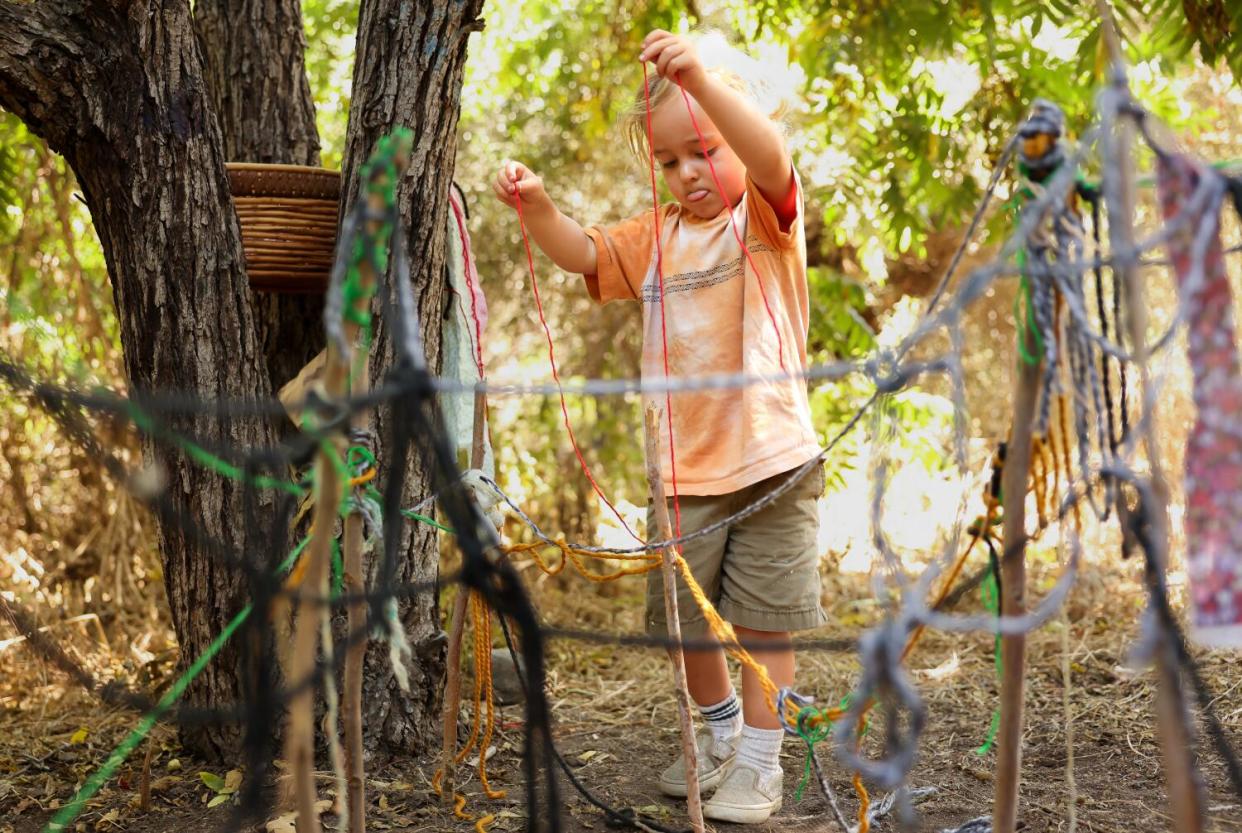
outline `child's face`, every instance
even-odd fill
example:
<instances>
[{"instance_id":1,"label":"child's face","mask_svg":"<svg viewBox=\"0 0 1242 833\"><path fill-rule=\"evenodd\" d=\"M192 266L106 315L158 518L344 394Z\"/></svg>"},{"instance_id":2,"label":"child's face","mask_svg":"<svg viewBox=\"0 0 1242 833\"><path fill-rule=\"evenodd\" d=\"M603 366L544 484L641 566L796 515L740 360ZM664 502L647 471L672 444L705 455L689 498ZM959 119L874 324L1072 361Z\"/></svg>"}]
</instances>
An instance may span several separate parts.
<instances>
[{"instance_id":1,"label":"child's face","mask_svg":"<svg viewBox=\"0 0 1242 833\"><path fill-rule=\"evenodd\" d=\"M689 101L705 141L701 143L680 91L675 91L651 112L652 144L656 161L671 192L683 209L700 218L709 219L718 215L726 206L731 208L739 202L745 190L745 168L720 134L712 121L692 97ZM724 199L717 193L707 158L703 155L705 146L724 192Z\"/></svg>"}]
</instances>

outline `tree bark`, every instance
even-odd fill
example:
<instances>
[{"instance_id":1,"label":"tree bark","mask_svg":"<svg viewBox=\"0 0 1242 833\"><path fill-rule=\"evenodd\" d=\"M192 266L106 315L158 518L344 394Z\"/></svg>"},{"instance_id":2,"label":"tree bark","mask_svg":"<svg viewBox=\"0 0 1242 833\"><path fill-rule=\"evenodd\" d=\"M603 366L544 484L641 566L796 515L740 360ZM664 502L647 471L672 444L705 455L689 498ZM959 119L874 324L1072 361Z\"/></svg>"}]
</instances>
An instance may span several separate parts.
<instances>
[{"instance_id":1,"label":"tree bark","mask_svg":"<svg viewBox=\"0 0 1242 833\"><path fill-rule=\"evenodd\" d=\"M396 238L393 245L403 245L409 261L428 364L435 371L440 367L440 327L447 291L444 272L446 254L445 223L456 152L456 136L467 36L483 24L478 18L483 1L410 3L406 0L363 0L359 15L359 30L345 158L343 206L351 206L359 193L355 173L380 137L399 124L413 129L415 145L397 197L405 236ZM411 694L400 696L389 665L386 645L372 645L365 662L364 722L368 749L411 752L434 748L445 662L445 639L439 623L438 601L434 595L423 594L401 601L398 613L418 661L411 671ZM423 525L405 525L399 547L398 581L420 581L435 577L439 565L435 530ZM431 458L415 449L405 476L404 505L411 505L429 494ZM377 379L396 359L391 326L380 317L376 323L372 355L372 378ZM382 444L389 438L397 418L389 407L375 415L375 430ZM381 457L381 479L398 477Z\"/></svg>"},{"instance_id":2,"label":"tree bark","mask_svg":"<svg viewBox=\"0 0 1242 833\"><path fill-rule=\"evenodd\" d=\"M203 55L207 90L222 131L226 160L318 166L320 149L313 100L304 60L305 43L300 0L197 0L194 7L194 24ZM324 347L322 295L254 293L254 315L272 389L278 390Z\"/></svg>"},{"instance_id":3,"label":"tree bark","mask_svg":"<svg viewBox=\"0 0 1242 833\"><path fill-rule=\"evenodd\" d=\"M66 158L78 178L97 229L113 286L127 376L134 391L188 391L205 400L270 398L274 375L265 364L260 318L246 278L239 233L223 167L226 145L214 112L188 4L171 0L59 0L55 3L0 0L0 102ZM440 367L440 313L445 302L444 231L467 35L477 27L482 0L456 4L363 0L342 204L351 205L358 190L352 175L379 137L399 123L413 127L417 142L399 196L408 255L429 362ZM435 597L421 596L401 604L399 614L416 653L412 697L399 696L382 646L368 653L366 714L369 745L409 751L433 740L445 647ZM184 665L199 655L246 599L243 578L175 524L161 524L159 533L168 597ZM168 493L225 552L252 557L270 546L270 530L248 530L241 485L195 465L179 450L147 441L144 452L163 467ZM171 416L168 427L209 446L250 449L272 445L274 429L263 419L190 414ZM239 648L230 644L191 686L185 698L191 706L220 706L245 699ZM431 577L437 568L435 535L426 527L405 528L400 545L399 582ZM182 739L191 750L210 758L233 757L241 734L235 724L185 727ZM406 475L406 500L414 501L427 494L430 460L415 452ZM393 362L394 346L385 321L375 331L373 376ZM379 437L390 435L395 418L385 409L375 416Z\"/></svg>"},{"instance_id":4,"label":"tree bark","mask_svg":"<svg viewBox=\"0 0 1242 833\"><path fill-rule=\"evenodd\" d=\"M208 99L188 4L169 0L20 2L0 0L0 102L66 158L78 178L97 230L111 277L127 375L133 391L186 391L204 399L259 399L272 394L255 326L238 231L224 171L223 142ZM200 654L247 598L242 575L213 558L203 544L172 523L161 523L159 532L167 592L184 665ZM204 532L235 557L262 552L270 531L245 528L241 485L195 465L180 450L145 442L145 456L162 464L168 494ZM170 416L169 427L209 446L252 449L270 445L274 437L266 420L189 414ZM192 683L185 699L193 706L216 706L244 699L237 645L231 645ZM240 732L234 723L183 728L183 741L194 751L212 758L232 755Z\"/></svg>"}]
</instances>

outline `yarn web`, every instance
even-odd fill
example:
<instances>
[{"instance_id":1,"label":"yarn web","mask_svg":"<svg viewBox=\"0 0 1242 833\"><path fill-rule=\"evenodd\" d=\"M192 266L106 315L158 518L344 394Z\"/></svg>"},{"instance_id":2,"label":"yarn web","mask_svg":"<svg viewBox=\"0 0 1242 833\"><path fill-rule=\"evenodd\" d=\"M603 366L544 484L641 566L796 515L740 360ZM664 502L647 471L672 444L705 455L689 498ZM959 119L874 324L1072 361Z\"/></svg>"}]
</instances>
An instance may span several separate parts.
<instances>
[{"instance_id":1,"label":"yarn web","mask_svg":"<svg viewBox=\"0 0 1242 833\"><path fill-rule=\"evenodd\" d=\"M376 457L363 442L337 461L351 487L340 513L363 512L379 564L378 580L358 593L340 589L317 602L339 609L363 600L368 605L368 627L346 634L307 678L254 686L255 700L199 709L178 705L178 698L224 643L243 628L264 629L271 606L295 592L279 579L285 569L297 569L300 550L271 553L264 568L212 539L173 496L158 488L135 494L165 523L183 531L204 556L243 572L254 600L158 700L114 682L105 684L80 666L15 603L2 599L5 616L28 638L25 644L103 700L141 712L142 720L46 829L70 829L84 805L158 722L236 722L245 729L247 773L240 801L224 830L263 820L271 810L262 777L273 770L274 752L264 738L277 707L308 687L321 688L337 670L350 646L386 630L392 605L455 583L499 615L503 632L519 631L525 706L523 758L528 831L561 830L557 768L570 772L555 746L545 688L545 644L552 637L667 648L670 640L619 634L584 634L542 626L523 581L507 559L493 557L501 542L478 506L479 491L466 485L438 413L435 392L453 387L426 371L410 288L399 279L380 287L377 304L396 334L401 356L367 396L332 404L325 419L277 449L218 448L172 429L174 415L211 413L226 422L282 412L276 402L208 402L189 394L151 393L131 398L40 382L8 358L0 356L0 384L54 418L66 436L128 489L137 482L95 432L94 417L130 422L164 453L180 453L204 468L241 483L247 504L243 523L253 530L272 528L271 542L283 541L299 499L316 485L284 474L345 431L353 413L391 406L405 415L385 452L393 473L380 483ZM1107 413L1095 409L1095 395L1075 397L1060 417L1063 377L1052 377L1044 388L1049 425L1064 427L1051 435L1038 532L1052 528L1065 538L1070 560L1054 586L1028 614L958 616L937 609L932 590L962 556L960 522L922 575L893 589L900 600L884 621L859 639L859 682L837 708L818 710L795 692L779 692L778 713L809 742L814 781L827 790L813 744L830 744L836 761L860 783L899 794L894 806L900 814L927 709L901 664L912 635L923 628L986 634L1030 633L1056 615L1077 578L1080 544L1074 516L1083 508L1106 512L1105 487L1128 496L1128 530L1147 567L1148 608L1142 646L1170 645L1190 693L1182 702L1196 705L1235 790L1242 798L1242 769L1179 629L1161 567L1162 542L1153 540L1143 519L1152 501L1150 481L1133 467L1135 430L1151 417L1145 409L1130 417L1126 397L1114 397ZM1028 200L996 258L964 275L949 295L952 269L921 320L895 350L856 362L806 368L783 379L862 375L876 390L823 452L789 479L788 488L807 475L876 402L932 373L947 377L958 408L953 447L960 471L966 469L961 317L995 282L1018 273L1029 286L1030 326L1040 327L1044 352L1059 341L1045 313L1048 292L1065 341L1069 378L1089 392L1107 376L1090 368L1135 368L1135 357L1101 318L1084 304L1083 276L1131 265L1178 233L1198 239L1220 207L1226 175L1205 167L1202 181L1212 186L1129 251L1075 250L1058 231L1089 154L1099 152L1103 207L1110 212L1119 166L1110 144L1115 120L1147 118L1121 91L1109 89L1100 97L1100 120ZM427 502L411 508L400 504L409 457L418 452L434 464L434 500L463 554L461 572L435 581L406 583L394 580L400 524L430 520ZM517 503L489 482L495 500L514 510L543 545L558 548L577 569L585 557L646 559L712 531L675 532L674 539L618 549L564 540L541 531ZM703 380L586 380L577 390L600 396L635 390L668 397L674 390L771 383L736 375ZM614 823L668 831L661 821L603 802L573 773L568 780ZM390 254L369 248L361 232L361 208L344 223L341 249L371 259L385 275ZM324 321L330 338L336 337L353 288L342 257ZM864 755L858 729L872 705L882 705L879 757ZM882 533L885 471L879 471L872 508L878 551L887 562L897 557ZM908 359L914 348L936 334L948 334L952 349L931 360ZM255 639L257 682L276 679L276 666L265 639ZM569 423L565 388L553 363L553 384L579 462L587 467ZM780 498L778 490L720 522L727 526ZM409 273L399 245L391 255L396 276ZM840 649L811 640L797 640L799 651ZM1070 440L1088 444L1089 455L1071 454ZM390 195L387 221L396 226L395 196ZM863 792L860 831L870 824ZM1152 347L1163 350L1174 340L1166 333ZM552 338L540 305L540 319L552 353ZM1187 312L1180 306L1173 325L1182 324ZM1115 406L1126 428L1115 430Z\"/></svg>"}]
</instances>

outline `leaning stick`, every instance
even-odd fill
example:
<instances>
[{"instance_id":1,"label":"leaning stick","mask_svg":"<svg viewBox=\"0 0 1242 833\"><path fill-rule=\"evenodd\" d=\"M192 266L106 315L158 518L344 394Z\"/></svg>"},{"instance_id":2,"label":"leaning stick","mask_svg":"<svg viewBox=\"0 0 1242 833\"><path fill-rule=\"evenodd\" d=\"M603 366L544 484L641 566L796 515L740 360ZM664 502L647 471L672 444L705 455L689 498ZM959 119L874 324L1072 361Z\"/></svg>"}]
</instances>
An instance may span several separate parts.
<instances>
[{"instance_id":1,"label":"leaning stick","mask_svg":"<svg viewBox=\"0 0 1242 833\"><path fill-rule=\"evenodd\" d=\"M1192 750L1173 651L1164 634L1159 634L1160 645L1155 652L1157 670L1156 713L1170 804L1171 827L1178 833L1199 833L1203 828L1199 787L1196 782ZM1118 216L1109 215L1110 243L1113 251L1131 251L1133 246L1134 192L1132 153L1135 126L1130 118L1122 118L1117 125L1115 157L1119 173L1117 189ZM1132 263L1123 259L1115 269L1115 277L1124 287L1127 331L1140 372L1140 394L1145 407L1155 407L1148 364L1147 311L1142 294L1143 285ZM1167 488L1155 435L1155 419L1150 415L1142 422L1142 440L1150 466L1151 502L1146 507L1158 569L1166 570L1168 533ZM1113 83L1125 84L1124 58L1114 18L1106 0L1097 0L1105 40L1111 56Z\"/></svg>"},{"instance_id":2,"label":"leaning stick","mask_svg":"<svg viewBox=\"0 0 1242 833\"><path fill-rule=\"evenodd\" d=\"M440 787L442 803L447 807L454 806L454 773L457 733L457 722L461 699L461 653L465 615L470 593L462 586L456 596L450 622L445 694L442 716L443 726ZM472 469L482 468L484 457L486 394L476 390L474 401L472 445L470 465ZM486 754L486 750L481 750L480 754Z\"/></svg>"},{"instance_id":3,"label":"leaning stick","mask_svg":"<svg viewBox=\"0 0 1242 833\"><path fill-rule=\"evenodd\" d=\"M342 717L345 739L345 766L349 816L347 829L353 833L362 833L365 829L365 784L362 707L364 662L369 640L357 639L347 647L343 680ZM366 584L363 561L364 537L364 520L357 510L346 516L343 533L343 583L345 592L358 600L349 605L347 611L347 631L352 635L362 633L367 625L367 604L361 597ZM353 395L365 395L370 389L369 356L358 354L356 343L350 349L358 359L353 362L353 379L346 382L347 391ZM364 258L358 265L361 292L355 303L356 313L369 314L370 297L377 278L369 260ZM383 210L383 198L374 193L366 198L372 202L370 214L379 217ZM350 418L351 429L366 429L368 417L360 412ZM368 238L381 233L382 220L368 220L366 231ZM346 320L345 335L351 341L357 339L359 327ZM402 245L394 238L391 245Z\"/></svg>"},{"instance_id":4,"label":"leaning stick","mask_svg":"<svg viewBox=\"0 0 1242 833\"><path fill-rule=\"evenodd\" d=\"M314 699L317 686L303 684L314 674L319 632L319 601L303 600L300 595L295 599L297 611L293 650L289 663L289 679L299 687L291 700L285 744L285 759L292 771L298 830L307 833L320 833L319 818L314 806L316 795L314 776ZM321 450L315 462L315 481L318 485L310 539L302 570L296 569L289 582L310 595L321 599L327 592L329 559L335 523L343 485L329 450ZM346 392L349 359L330 340L325 371L325 391L329 400L340 400ZM323 442L331 444L336 454L344 456L345 439L337 437Z\"/></svg>"},{"instance_id":5,"label":"leaning stick","mask_svg":"<svg viewBox=\"0 0 1242 833\"><path fill-rule=\"evenodd\" d=\"M1025 505L1032 447L1032 420L1038 395L1042 361L1031 365L1019 357L1010 440L1002 474L1003 527L1002 596L1000 600L1000 614L1004 616L1020 616L1025 608ZM1001 639L1002 676L1000 698L1000 719L996 744L997 761L993 827L996 833L1014 833L1017 823L1021 762L1021 744L1024 704L1025 634L1004 634ZM1026 355L1036 354L1032 330L1027 327L1018 336L1024 339Z\"/></svg>"},{"instance_id":6,"label":"leaning stick","mask_svg":"<svg viewBox=\"0 0 1242 833\"><path fill-rule=\"evenodd\" d=\"M292 770L298 831L320 833L321 828L315 807L314 758L314 699L317 686L304 684L315 672L320 624L328 612L321 599L327 594L330 554L340 502L346 485L339 476L337 461L345 458L348 442L340 434L326 440L315 460L315 481L318 487L306 560L295 569L288 582L299 590L293 652L289 662L290 678L299 688L291 700L285 746L285 758ZM350 395L351 375L365 375L369 364L364 358L356 369L352 363L361 328L358 322L370 314L370 299L377 277L367 262L357 263L359 291L353 300L355 315L344 315L341 342L329 337L322 384L326 401L339 403ZM357 790L362 791L361 720L361 656L350 650L347 660L357 680L343 716L347 734L353 733L349 749L351 778L346 792L354 794L352 773L357 772ZM372 215L382 215L386 207L383 191L368 181L365 198ZM355 526L351 567L361 586L361 526ZM365 239L371 244L383 227L383 222L369 221L365 228ZM352 806L350 820L359 819L363 803L360 794ZM398 150L392 161L398 169L404 167L406 153ZM350 606L350 626L357 624L358 612ZM306 589L319 600L302 599ZM383 166L370 176L385 176ZM361 524L356 514L346 520ZM362 833L361 822L350 829ZM365 641L360 650L365 653Z\"/></svg>"},{"instance_id":7,"label":"leaning stick","mask_svg":"<svg viewBox=\"0 0 1242 833\"><path fill-rule=\"evenodd\" d=\"M680 646L681 634L676 589L675 554L673 547L665 547L662 554L663 591L668 635L672 646L668 652L672 663L683 750L687 791L687 808L692 828L695 833L705 833L698 774L697 750L689 705L689 697L683 650ZM659 426L662 412L656 405L648 405L645 418L646 466L652 496L657 534L662 541L673 538L661 473L660 457Z\"/></svg>"}]
</instances>

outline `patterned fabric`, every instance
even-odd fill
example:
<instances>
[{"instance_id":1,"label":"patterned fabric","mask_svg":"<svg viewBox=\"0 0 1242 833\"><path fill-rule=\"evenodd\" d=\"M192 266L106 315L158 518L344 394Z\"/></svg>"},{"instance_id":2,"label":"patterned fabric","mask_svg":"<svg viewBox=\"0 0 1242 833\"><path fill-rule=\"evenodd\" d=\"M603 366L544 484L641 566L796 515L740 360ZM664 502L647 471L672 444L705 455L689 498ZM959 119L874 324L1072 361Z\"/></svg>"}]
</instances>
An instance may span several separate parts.
<instances>
[{"instance_id":1,"label":"patterned fabric","mask_svg":"<svg viewBox=\"0 0 1242 833\"><path fill-rule=\"evenodd\" d=\"M1189 581L1193 605L1192 625L1195 638L1203 644L1222 647L1242 647L1242 475L1242 434L1237 419L1242 410L1242 383L1232 311L1233 303L1220 243L1218 203L1209 202L1210 214L1200 208L1169 241L1168 248L1188 322L1188 353L1193 375L1193 398L1198 412L1185 454L1185 527ZM1157 187L1165 221L1184 210L1203 177L1216 175L1185 157L1171 155L1159 162ZM1196 236L1210 235L1203 260L1200 286L1194 286Z\"/></svg>"}]
</instances>

